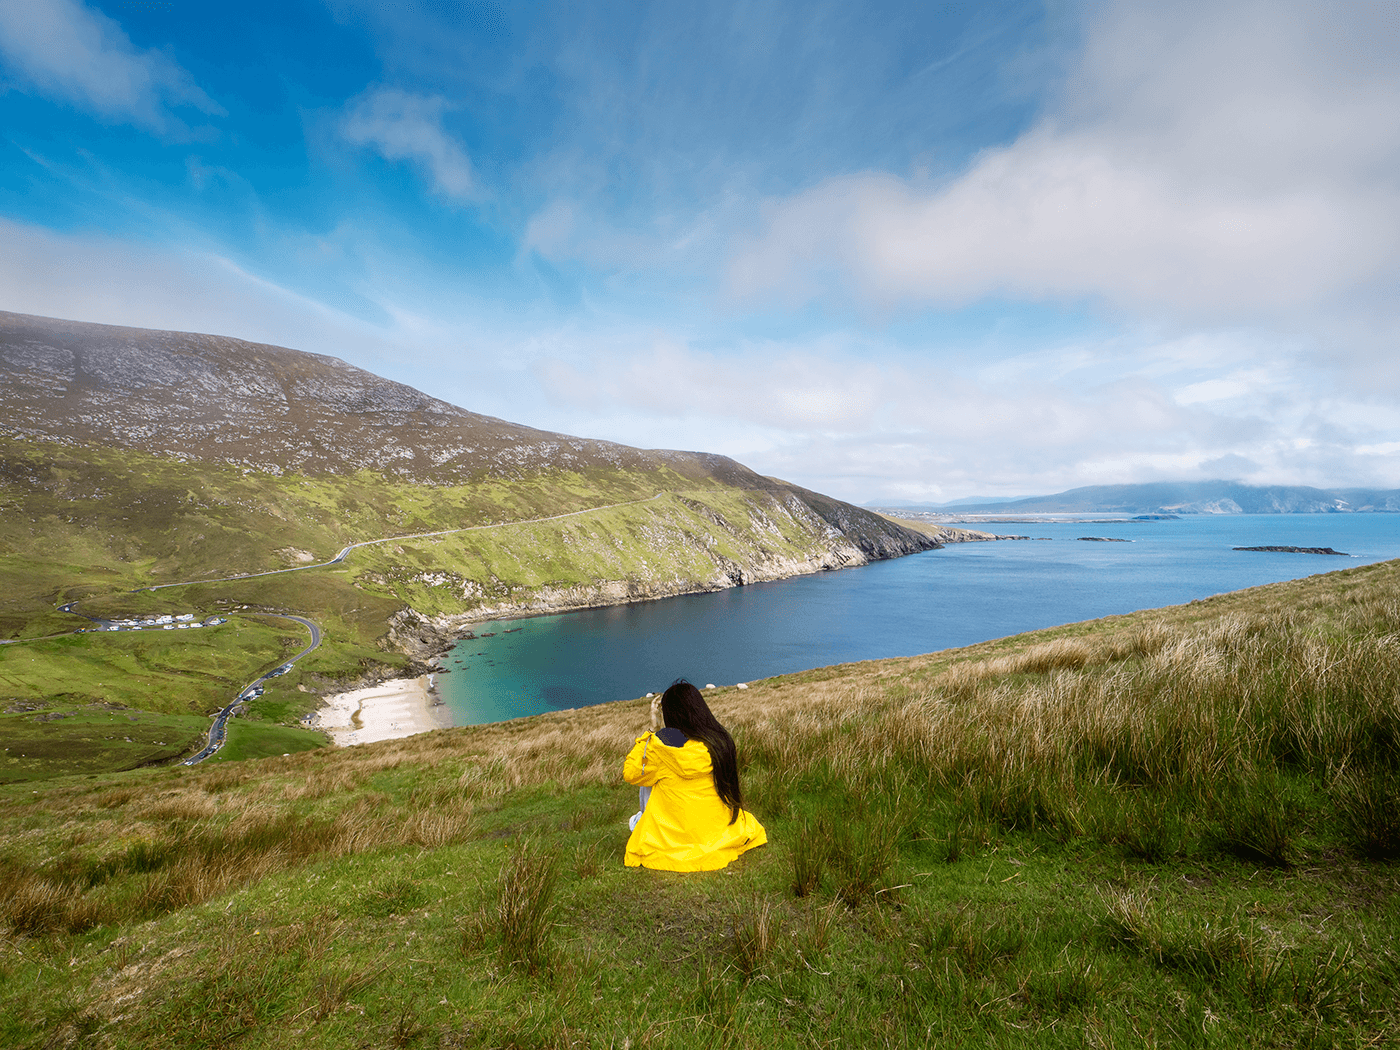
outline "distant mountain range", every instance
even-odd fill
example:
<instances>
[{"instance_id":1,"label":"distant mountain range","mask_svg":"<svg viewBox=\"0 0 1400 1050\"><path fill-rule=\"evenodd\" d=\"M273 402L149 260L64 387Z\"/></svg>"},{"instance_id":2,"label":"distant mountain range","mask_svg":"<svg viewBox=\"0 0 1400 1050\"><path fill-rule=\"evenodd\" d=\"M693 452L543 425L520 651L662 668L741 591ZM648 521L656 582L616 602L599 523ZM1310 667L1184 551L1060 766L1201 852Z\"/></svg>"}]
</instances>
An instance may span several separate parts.
<instances>
[{"instance_id":1,"label":"distant mountain range","mask_svg":"<svg viewBox=\"0 0 1400 1050\"><path fill-rule=\"evenodd\" d=\"M904 507L961 514L1039 514L1064 513L1115 514L1265 514L1379 512L1400 512L1400 490L1352 488L1322 489L1303 486L1254 486L1231 481L1216 480L1197 482L1168 482L1080 487L1056 494L1007 500L962 500L940 505L879 503L883 507Z\"/></svg>"}]
</instances>

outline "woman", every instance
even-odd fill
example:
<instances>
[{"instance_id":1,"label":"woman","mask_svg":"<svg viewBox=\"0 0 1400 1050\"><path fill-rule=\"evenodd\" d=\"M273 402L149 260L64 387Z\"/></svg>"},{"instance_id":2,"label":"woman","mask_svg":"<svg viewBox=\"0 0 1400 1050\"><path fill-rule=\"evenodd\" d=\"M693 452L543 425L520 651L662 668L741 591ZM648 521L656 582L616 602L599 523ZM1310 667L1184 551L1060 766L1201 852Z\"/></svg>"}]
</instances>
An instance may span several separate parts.
<instances>
[{"instance_id":1,"label":"woman","mask_svg":"<svg viewBox=\"0 0 1400 1050\"><path fill-rule=\"evenodd\" d=\"M720 870L744 851L767 842L765 830L753 816L742 809L735 746L731 735L714 717L697 687L681 678L651 703L652 731L639 737L624 764L624 780L642 788L643 810L633 818L633 829L624 854L626 865L672 871Z\"/></svg>"}]
</instances>

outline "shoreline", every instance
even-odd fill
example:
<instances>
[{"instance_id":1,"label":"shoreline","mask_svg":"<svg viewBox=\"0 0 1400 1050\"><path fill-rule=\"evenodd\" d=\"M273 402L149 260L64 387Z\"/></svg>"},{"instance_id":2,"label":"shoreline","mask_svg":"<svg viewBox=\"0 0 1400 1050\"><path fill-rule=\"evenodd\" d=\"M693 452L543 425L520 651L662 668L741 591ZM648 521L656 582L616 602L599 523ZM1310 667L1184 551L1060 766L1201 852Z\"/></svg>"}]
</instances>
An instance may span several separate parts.
<instances>
[{"instance_id":1,"label":"shoreline","mask_svg":"<svg viewBox=\"0 0 1400 1050\"><path fill-rule=\"evenodd\" d=\"M322 697L322 705L314 714L307 727L325 732L335 746L342 747L401 738L455 725L446 707L438 698L433 673L414 678L386 680L375 685Z\"/></svg>"}]
</instances>

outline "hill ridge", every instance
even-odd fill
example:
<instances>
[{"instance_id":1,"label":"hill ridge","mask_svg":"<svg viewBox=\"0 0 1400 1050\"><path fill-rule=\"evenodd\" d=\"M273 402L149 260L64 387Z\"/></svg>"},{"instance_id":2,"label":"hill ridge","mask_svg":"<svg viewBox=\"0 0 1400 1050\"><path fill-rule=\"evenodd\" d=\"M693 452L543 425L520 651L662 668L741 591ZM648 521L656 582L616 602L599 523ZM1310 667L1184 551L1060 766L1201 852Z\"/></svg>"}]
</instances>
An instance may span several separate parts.
<instances>
[{"instance_id":1,"label":"hill ridge","mask_svg":"<svg viewBox=\"0 0 1400 1050\"><path fill-rule=\"evenodd\" d=\"M547 431L471 411L330 356L224 336L79 322L0 311L0 366L8 381L0 391L0 431L17 437L101 443L184 458L241 465L269 472L344 473L366 468L420 483L454 483L484 474L508 478L548 468L649 467L664 463L689 475L735 474L753 483L765 480L727 456L678 450L641 450L617 443Z\"/></svg>"}]
</instances>

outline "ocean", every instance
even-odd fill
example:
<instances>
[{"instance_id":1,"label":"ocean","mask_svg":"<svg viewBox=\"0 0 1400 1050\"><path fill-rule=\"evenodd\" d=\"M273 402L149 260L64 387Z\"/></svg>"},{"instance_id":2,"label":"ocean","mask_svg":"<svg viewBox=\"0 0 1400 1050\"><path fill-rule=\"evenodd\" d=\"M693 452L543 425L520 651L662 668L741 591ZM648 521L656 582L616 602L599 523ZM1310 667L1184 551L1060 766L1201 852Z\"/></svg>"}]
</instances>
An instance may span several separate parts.
<instances>
[{"instance_id":1,"label":"ocean","mask_svg":"<svg viewBox=\"0 0 1400 1050\"><path fill-rule=\"evenodd\" d=\"M477 629L478 638L460 641L440 664L451 672L437 676L438 690L457 725L478 724L645 695L683 676L699 685L726 685L833 664L919 654L1061 624L1184 602L1223 592L1400 557L1400 514L1191 516L1161 521L978 524L979 529L1034 539L961 544L866 566L709 593L549 616L491 622ZM1234 551L1235 546L1333 547L1349 556Z\"/></svg>"}]
</instances>

